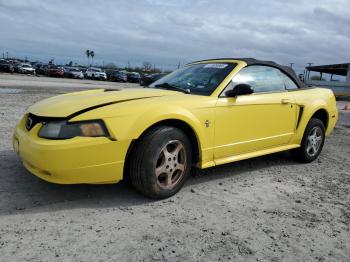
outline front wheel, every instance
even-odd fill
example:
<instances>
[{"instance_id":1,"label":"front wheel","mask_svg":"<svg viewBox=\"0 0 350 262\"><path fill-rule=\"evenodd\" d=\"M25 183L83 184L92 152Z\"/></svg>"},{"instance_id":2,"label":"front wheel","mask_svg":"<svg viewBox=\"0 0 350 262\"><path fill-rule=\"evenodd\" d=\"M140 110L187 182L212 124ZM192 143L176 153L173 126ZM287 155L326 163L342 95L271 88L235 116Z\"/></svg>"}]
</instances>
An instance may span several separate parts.
<instances>
[{"instance_id":1,"label":"front wheel","mask_svg":"<svg viewBox=\"0 0 350 262\"><path fill-rule=\"evenodd\" d=\"M130 179L133 186L141 193L146 196L157 199L163 199L171 196L178 192L184 184L186 179L190 174L192 154L191 145L187 136L179 129L172 127L163 126L154 128L147 132L135 146L130 157Z\"/></svg>"},{"instance_id":2,"label":"front wheel","mask_svg":"<svg viewBox=\"0 0 350 262\"><path fill-rule=\"evenodd\" d=\"M303 138L301 144L300 148L294 149L290 151L292 155L297 161L305 163L309 163L313 161L318 157L322 150L324 144L325 138L325 128L323 123L320 119L312 118L309 122L305 130Z\"/></svg>"}]
</instances>

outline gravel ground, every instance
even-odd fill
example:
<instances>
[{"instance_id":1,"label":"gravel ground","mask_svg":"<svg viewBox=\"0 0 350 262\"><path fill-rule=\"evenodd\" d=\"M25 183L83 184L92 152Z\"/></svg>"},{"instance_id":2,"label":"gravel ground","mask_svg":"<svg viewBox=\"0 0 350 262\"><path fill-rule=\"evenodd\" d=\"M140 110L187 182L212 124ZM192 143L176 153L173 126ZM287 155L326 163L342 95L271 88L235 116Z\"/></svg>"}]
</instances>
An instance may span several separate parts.
<instances>
[{"instance_id":1,"label":"gravel ground","mask_svg":"<svg viewBox=\"0 0 350 262\"><path fill-rule=\"evenodd\" d=\"M327 139L322 153L318 160L310 164L299 164L290 160L288 153L270 155L201 171L191 177L184 188L175 197L162 201L152 201L137 194L125 184L92 186L88 185L63 186L50 184L35 178L24 169L11 147L11 132L17 121L29 105L44 98L74 90L97 87L121 87L119 83L42 78L2 74L0 80L0 261L229 261L350 261L350 113L341 110L340 120L332 136ZM339 102L339 108L344 108L344 102Z\"/></svg>"}]
</instances>

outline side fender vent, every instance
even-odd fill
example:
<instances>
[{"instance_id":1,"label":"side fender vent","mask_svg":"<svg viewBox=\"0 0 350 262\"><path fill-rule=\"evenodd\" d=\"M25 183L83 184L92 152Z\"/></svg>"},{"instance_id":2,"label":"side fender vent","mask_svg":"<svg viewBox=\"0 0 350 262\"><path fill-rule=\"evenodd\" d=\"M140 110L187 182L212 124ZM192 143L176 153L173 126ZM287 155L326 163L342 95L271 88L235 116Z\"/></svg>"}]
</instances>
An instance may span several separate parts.
<instances>
[{"instance_id":1,"label":"side fender vent","mask_svg":"<svg viewBox=\"0 0 350 262\"><path fill-rule=\"evenodd\" d=\"M299 125L300 124L304 109L304 107L302 106L300 106L299 111L297 122L296 129L298 129Z\"/></svg>"}]
</instances>

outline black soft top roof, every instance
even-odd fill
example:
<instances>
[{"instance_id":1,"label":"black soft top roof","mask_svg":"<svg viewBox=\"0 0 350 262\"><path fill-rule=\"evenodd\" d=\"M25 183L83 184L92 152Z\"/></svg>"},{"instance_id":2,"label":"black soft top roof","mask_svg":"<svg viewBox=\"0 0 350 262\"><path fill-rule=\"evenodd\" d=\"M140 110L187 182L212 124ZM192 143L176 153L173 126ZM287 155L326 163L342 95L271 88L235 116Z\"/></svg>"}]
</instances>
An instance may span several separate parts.
<instances>
[{"instance_id":1,"label":"black soft top roof","mask_svg":"<svg viewBox=\"0 0 350 262\"><path fill-rule=\"evenodd\" d=\"M280 70L286 74L297 84L299 88L304 88L306 87L302 81L298 78L294 70L290 67L278 64L276 62L259 60L252 58L214 58L216 59L211 59L203 60L192 62L193 63L209 61L216 60L237 60L245 62L248 66L253 65L261 65L270 66L276 68Z\"/></svg>"}]
</instances>

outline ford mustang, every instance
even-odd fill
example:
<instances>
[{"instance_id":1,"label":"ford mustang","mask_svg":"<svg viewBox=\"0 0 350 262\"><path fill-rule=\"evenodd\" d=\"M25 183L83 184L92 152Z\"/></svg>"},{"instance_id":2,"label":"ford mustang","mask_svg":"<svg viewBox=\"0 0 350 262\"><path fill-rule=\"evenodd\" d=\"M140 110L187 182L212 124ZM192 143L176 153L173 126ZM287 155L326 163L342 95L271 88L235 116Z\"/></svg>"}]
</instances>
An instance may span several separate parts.
<instances>
[{"instance_id":1,"label":"ford mustang","mask_svg":"<svg viewBox=\"0 0 350 262\"><path fill-rule=\"evenodd\" d=\"M95 184L115 183L127 177L136 190L149 197L159 199L168 197L180 190L193 167L202 169L259 156L288 150L295 159L305 163L314 161L320 154L326 137L331 133L338 119L335 97L331 90L314 87L306 87L296 76L292 69L272 62L252 59L214 59L190 63L144 88L106 89L89 90L56 96L31 105L16 127L13 136L13 145L24 165L30 172L42 179L53 183L66 184L82 183Z\"/></svg>"}]
</instances>

